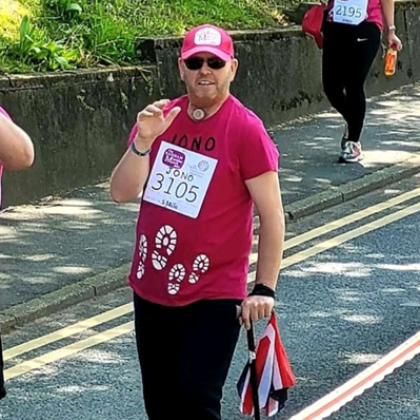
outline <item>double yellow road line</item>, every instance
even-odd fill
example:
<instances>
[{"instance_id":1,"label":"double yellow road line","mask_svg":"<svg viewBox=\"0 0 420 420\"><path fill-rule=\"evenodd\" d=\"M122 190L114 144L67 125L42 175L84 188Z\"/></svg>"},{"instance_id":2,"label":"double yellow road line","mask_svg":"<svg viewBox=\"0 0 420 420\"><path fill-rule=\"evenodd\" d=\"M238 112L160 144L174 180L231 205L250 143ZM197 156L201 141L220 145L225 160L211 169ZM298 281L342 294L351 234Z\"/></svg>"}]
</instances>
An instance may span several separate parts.
<instances>
[{"instance_id":1,"label":"double yellow road line","mask_svg":"<svg viewBox=\"0 0 420 420\"><path fill-rule=\"evenodd\" d=\"M12 379L51 363L72 355L89 348L131 332L134 328L132 321L104 331L29 360L19 363L5 371L6 380ZM76 323L43 336L3 351L5 361L13 359L40 348L73 336L133 312L133 304L129 303ZM286 268L304 261L322 252L341 245L356 238L420 211L420 202L394 212L312 246L283 259L282 264L282 269ZM318 238L339 229L404 203L420 196L420 187L393 198L326 224L286 241L284 249L288 250ZM257 252L250 255L250 263L255 263L257 259ZM248 282L252 282L255 277L255 271L248 274Z\"/></svg>"}]
</instances>

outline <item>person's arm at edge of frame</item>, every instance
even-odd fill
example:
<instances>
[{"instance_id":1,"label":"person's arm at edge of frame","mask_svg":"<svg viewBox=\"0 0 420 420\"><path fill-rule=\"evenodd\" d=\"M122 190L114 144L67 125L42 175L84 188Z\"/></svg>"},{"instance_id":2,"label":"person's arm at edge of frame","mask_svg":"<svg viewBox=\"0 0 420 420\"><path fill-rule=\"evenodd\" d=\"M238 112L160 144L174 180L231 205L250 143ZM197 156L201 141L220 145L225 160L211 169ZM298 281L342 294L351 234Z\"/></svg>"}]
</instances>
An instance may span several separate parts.
<instances>
[{"instance_id":1,"label":"person's arm at edge of frame","mask_svg":"<svg viewBox=\"0 0 420 420\"><path fill-rule=\"evenodd\" d=\"M396 44L397 50L401 50L402 46L400 39L396 36L395 21L395 0L380 0L382 9L382 13L384 21L388 43L390 47L394 44Z\"/></svg>"},{"instance_id":2,"label":"person's arm at edge of frame","mask_svg":"<svg viewBox=\"0 0 420 420\"><path fill-rule=\"evenodd\" d=\"M276 288L282 260L285 234L285 220L278 175L276 171L270 171L245 182L256 206L259 215L260 221L258 245L258 257L255 284L263 284L271 289L275 291ZM249 320L256 321L270 316L275 302L273 298L266 296L253 295L246 298L242 306L242 321L246 329L250 328Z\"/></svg>"},{"instance_id":3,"label":"person's arm at edge of frame","mask_svg":"<svg viewBox=\"0 0 420 420\"><path fill-rule=\"evenodd\" d=\"M384 20L385 28L388 29L391 25L391 27L395 25L394 21L395 11L395 4L394 0L380 0L382 8L382 12Z\"/></svg>"},{"instance_id":4,"label":"person's arm at edge of frame","mask_svg":"<svg viewBox=\"0 0 420 420\"><path fill-rule=\"evenodd\" d=\"M28 134L11 120L1 113L0 114L0 163L6 170L17 171L26 169L32 166L35 158L34 146L32 141Z\"/></svg>"}]
</instances>

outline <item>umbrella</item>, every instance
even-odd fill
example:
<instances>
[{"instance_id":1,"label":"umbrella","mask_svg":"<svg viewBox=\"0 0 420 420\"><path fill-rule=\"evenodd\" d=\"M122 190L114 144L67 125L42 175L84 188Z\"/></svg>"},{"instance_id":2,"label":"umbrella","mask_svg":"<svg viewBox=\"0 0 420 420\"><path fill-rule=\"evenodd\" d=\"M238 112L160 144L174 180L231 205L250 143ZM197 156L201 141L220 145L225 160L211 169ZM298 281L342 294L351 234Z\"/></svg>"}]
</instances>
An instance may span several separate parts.
<instances>
[{"instance_id":1,"label":"umbrella","mask_svg":"<svg viewBox=\"0 0 420 420\"><path fill-rule=\"evenodd\" d=\"M255 341L255 337L253 324L247 332L247 340L248 344L249 358L241 374L237 384L237 390L241 400L240 408L243 415L254 415L256 420L260 420L260 410L264 409L267 416L273 416L283 408L288 397L288 389L295 385L296 379L289 362L284 348L281 341L275 313L273 312L256 346Z\"/></svg>"}]
</instances>

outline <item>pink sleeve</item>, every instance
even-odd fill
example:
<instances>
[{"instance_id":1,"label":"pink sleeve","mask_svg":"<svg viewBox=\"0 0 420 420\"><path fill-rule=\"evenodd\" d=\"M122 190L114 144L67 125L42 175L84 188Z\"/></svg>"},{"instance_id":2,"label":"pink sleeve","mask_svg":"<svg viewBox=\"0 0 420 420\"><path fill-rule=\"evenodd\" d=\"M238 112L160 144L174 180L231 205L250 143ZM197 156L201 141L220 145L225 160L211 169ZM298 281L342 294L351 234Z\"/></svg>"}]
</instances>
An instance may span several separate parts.
<instances>
[{"instance_id":1,"label":"pink sleeve","mask_svg":"<svg viewBox=\"0 0 420 420\"><path fill-rule=\"evenodd\" d=\"M6 117L7 118L11 120L11 118L9 114L0 106L0 113ZM0 163L0 181L1 183L1 179L3 172L3 167ZM2 196L1 185L0 183L0 205L2 201Z\"/></svg>"},{"instance_id":2,"label":"pink sleeve","mask_svg":"<svg viewBox=\"0 0 420 420\"><path fill-rule=\"evenodd\" d=\"M6 117L10 119L11 119L10 115L0 106L0 113L4 115Z\"/></svg>"},{"instance_id":3,"label":"pink sleeve","mask_svg":"<svg viewBox=\"0 0 420 420\"><path fill-rule=\"evenodd\" d=\"M131 132L130 132L127 144L128 148L129 147L133 141L137 133L137 122L132 128Z\"/></svg>"},{"instance_id":4,"label":"pink sleeve","mask_svg":"<svg viewBox=\"0 0 420 420\"><path fill-rule=\"evenodd\" d=\"M279 167L279 152L275 144L268 134L262 122L258 119L254 121L246 126L240 141L240 150L239 154L240 162L240 168L243 179L246 180L256 177L266 172L273 171L278 171Z\"/></svg>"}]
</instances>

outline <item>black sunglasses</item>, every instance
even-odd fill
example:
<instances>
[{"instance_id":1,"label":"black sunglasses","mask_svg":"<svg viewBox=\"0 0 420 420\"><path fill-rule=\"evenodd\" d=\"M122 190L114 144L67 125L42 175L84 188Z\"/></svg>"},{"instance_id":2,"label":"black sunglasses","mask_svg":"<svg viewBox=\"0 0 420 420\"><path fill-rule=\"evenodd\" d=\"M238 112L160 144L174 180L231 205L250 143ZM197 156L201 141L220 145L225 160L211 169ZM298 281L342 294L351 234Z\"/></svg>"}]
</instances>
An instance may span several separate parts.
<instances>
[{"instance_id":1,"label":"black sunglasses","mask_svg":"<svg viewBox=\"0 0 420 420\"><path fill-rule=\"evenodd\" d=\"M206 62L209 68L217 70L223 68L226 64L226 62L216 57L211 57L206 60L204 58L200 57L190 57L192 58L185 59L184 62L186 66L189 70L197 70L201 69L204 63L205 62Z\"/></svg>"}]
</instances>

